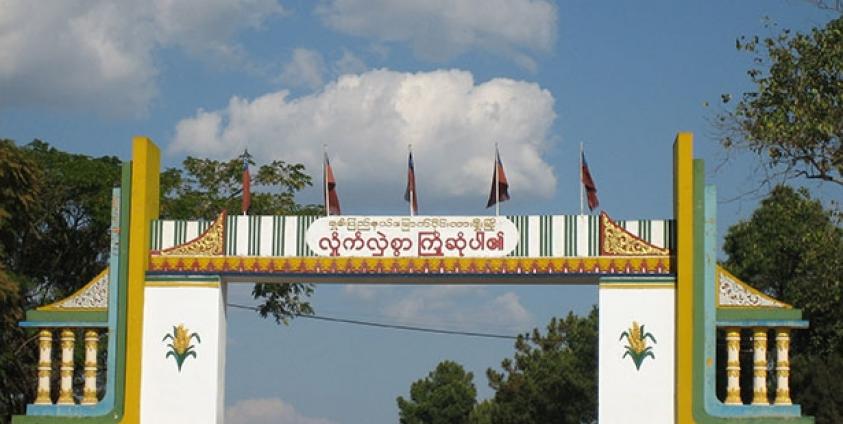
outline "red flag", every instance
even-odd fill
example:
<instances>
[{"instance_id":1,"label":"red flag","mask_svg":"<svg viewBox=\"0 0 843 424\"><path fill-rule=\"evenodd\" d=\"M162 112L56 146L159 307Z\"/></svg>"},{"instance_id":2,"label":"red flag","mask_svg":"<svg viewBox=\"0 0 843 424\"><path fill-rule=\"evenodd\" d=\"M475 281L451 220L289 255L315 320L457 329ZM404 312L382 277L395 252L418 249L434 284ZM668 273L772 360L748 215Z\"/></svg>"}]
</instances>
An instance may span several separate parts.
<instances>
[{"instance_id":1,"label":"red flag","mask_svg":"<svg viewBox=\"0 0 843 424\"><path fill-rule=\"evenodd\" d=\"M242 200L241 209L244 215L247 213L250 207L251 200L250 185L251 180L248 161L249 156L247 150L243 156L243 162L242 185L243 189L242 196Z\"/></svg>"},{"instance_id":2,"label":"red flag","mask_svg":"<svg viewBox=\"0 0 843 424\"><path fill-rule=\"evenodd\" d=\"M508 192L508 184L507 180L499 153L496 147L495 169L493 172L491 192L487 204L487 208L498 202L502 202L510 199Z\"/></svg>"},{"instance_id":3,"label":"red flag","mask_svg":"<svg viewBox=\"0 0 843 424\"><path fill-rule=\"evenodd\" d=\"M327 190L327 194L325 196L326 203L325 208L329 215L339 215L341 214L338 196L335 188L336 184L334 176L328 157L327 153L324 153L324 173L323 177L325 182L325 190Z\"/></svg>"},{"instance_id":4,"label":"red flag","mask_svg":"<svg viewBox=\"0 0 843 424\"><path fill-rule=\"evenodd\" d=\"M589 210L592 211L599 206L599 201L597 195L597 189L591 175L583 151L582 156L582 167L581 171L582 183L587 193L587 199Z\"/></svg>"},{"instance_id":5,"label":"red flag","mask_svg":"<svg viewBox=\"0 0 843 424\"><path fill-rule=\"evenodd\" d=\"M408 174L407 185L404 197L405 201L410 202L411 214L414 215L418 213L418 199L416 189L414 167L414 163L413 159L412 152L410 152L408 162Z\"/></svg>"}]
</instances>

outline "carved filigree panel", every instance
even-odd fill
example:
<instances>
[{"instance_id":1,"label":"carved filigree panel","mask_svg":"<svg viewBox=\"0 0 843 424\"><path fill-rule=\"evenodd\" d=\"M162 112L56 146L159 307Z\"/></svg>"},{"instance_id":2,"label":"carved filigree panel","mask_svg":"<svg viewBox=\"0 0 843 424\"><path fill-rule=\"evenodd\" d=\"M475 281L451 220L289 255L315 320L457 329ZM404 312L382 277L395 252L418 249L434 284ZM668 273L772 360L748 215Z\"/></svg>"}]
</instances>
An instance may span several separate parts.
<instances>
[{"instance_id":1,"label":"carved filigree panel","mask_svg":"<svg viewBox=\"0 0 843 424\"><path fill-rule=\"evenodd\" d=\"M109 276L108 267L90 282L74 293L66 298L45 306L38 308L40 310L50 311L73 310L103 310L107 309L108 303L108 296Z\"/></svg>"},{"instance_id":2,"label":"carved filigree panel","mask_svg":"<svg viewBox=\"0 0 843 424\"><path fill-rule=\"evenodd\" d=\"M185 243L157 252L152 252L152 255L169 256L219 256L224 254L225 223L226 215L226 211L223 211L209 228L203 233L194 239Z\"/></svg>"},{"instance_id":3,"label":"carved filigree panel","mask_svg":"<svg viewBox=\"0 0 843 424\"><path fill-rule=\"evenodd\" d=\"M605 212L600 214L600 223L601 241L600 245L601 255L610 256L622 255L623 256L668 256L671 252L667 249L656 246L634 235L611 220Z\"/></svg>"},{"instance_id":4,"label":"carved filigree panel","mask_svg":"<svg viewBox=\"0 0 843 424\"><path fill-rule=\"evenodd\" d=\"M750 308L757 307L790 308L791 306L762 293L737 279L736 277L727 272L718 266L716 274L718 289L718 306L735 307L746 307Z\"/></svg>"}]
</instances>

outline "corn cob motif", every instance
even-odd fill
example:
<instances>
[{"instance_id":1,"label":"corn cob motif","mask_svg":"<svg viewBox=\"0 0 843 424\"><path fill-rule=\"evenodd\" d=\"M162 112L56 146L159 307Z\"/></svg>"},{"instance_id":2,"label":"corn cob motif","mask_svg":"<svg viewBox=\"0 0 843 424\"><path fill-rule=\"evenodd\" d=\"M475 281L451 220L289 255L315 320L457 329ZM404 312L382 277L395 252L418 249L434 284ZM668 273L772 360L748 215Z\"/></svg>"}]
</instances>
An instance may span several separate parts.
<instances>
[{"instance_id":1,"label":"corn cob motif","mask_svg":"<svg viewBox=\"0 0 843 424\"><path fill-rule=\"evenodd\" d=\"M197 353L193 350L195 345L190 344L194 337L197 341L197 343L201 343L201 339L197 333L189 333L187 328L182 323L177 326L173 326L173 334L166 334L162 340L162 342L169 339L173 342L166 345L171 349L166 353L165 358L173 356L177 364L178 369L180 373L183 364L187 357L191 356L197 358Z\"/></svg>"},{"instance_id":2,"label":"corn cob motif","mask_svg":"<svg viewBox=\"0 0 843 424\"><path fill-rule=\"evenodd\" d=\"M630 356L634 363L638 371L645 358L649 356L655 359L654 353L652 351L652 347L647 346L647 337L655 344L657 343L653 335L649 332L645 332L644 325L639 325L637 321L633 321L632 325L629 330L622 333L619 340L626 338L628 344L624 346L626 350L622 358Z\"/></svg>"}]
</instances>

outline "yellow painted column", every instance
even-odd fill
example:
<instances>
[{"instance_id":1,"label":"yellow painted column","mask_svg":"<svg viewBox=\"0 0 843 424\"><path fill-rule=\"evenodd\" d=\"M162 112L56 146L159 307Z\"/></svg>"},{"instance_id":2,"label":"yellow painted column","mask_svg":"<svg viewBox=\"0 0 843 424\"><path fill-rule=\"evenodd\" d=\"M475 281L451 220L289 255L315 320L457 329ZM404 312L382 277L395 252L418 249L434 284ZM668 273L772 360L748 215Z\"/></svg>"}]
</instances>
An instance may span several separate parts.
<instances>
[{"instance_id":1,"label":"yellow painted column","mask_svg":"<svg viewBox=\"0 0 843 424\"><path fill-rule=\"evenodd\" d=\"M694 329L693 325L694 309L694 265L693 250L694 242L693 225L694 219L693 196L693 134L684 132L678 134L674 143L674 217L676 221L676 269L677 279L676 316L676 348L675 379L676 401L675 410L677 423L693 423L693 345Z\"/></svg>"},{"instance_id":2,"label":"yellow painted column","mask_svg":"<svg viewBox=\"0 0 843 424\"><path fill-rule=\"evenodd\" d=\"M85 332L84 338L85 344L84 382L83 398L80 404L87 405L92 405L97 403L97 390L96 386L98 335L96 330L90 329Z\"/></svg>"},{"instance_id":3,"label":"yellow painted column","mask_svg":"<svg viewBox=\"0 0 843 424\"><path fill-rule=\"evenodd\" d=\"M727 375L727 396L724 403L731 405L738 405L742 404L740 389L740 370L741 370L739 358L740 346L740 339L741 337L739 328L729 328L726 335L727 349L727 363L726 367Z\"/></svg>"},{"instance_id":4,"label":"yellow painted column","mask_svg":"<svg viewBox=\"0 0 843 424\"><path fill-rule=\"evenodd\" d=\"M792 405L789 390L789 355L790 333L788 328L778 328L776 331L776 346L777 350L776 373L777 380L776 397L774 403L777 405Z\"/></svg>"},{"instance_id":5,"label":"yellow painted column","mask_svg":"<svg viewBox=\"0 0 843 424\"><path fill-rule=\"evenodd\" d=\"M753 363L753 395L752 405L769 405L769 401L767 393L766 379L767 375L767 360L766 356L767 350L767 328L762 327L754 328L753 337L754 354Z\"/></svg>"},{"instance_id":6,"label":"yellow painted column","mask_svg":"<svg viewBox=\"0 0 843 424\"><path fill-rule=\"evenodd\" d=\"M47 405L52 404L51 396L50 381L52 365L52 360L51 356L52 348L52 332L47 329L42 329L39 333L39 355L37 386L37 396L34 404L39 405Z\"/></svg>"},{"instance_id":7,"label":"yellow painted column","mask_svg":"<svg viewBox=\"0 0 843 424\"><path fill-rule=\"evenodd\" d=\"M145 273L148 265L150 226L151 221L158 218L159 206L160 151L150 139L145 137L133 137L132 169L132 186L130 211L131 217L129 232L127 307L126 368L124 414L122 423L140 423L141 386L141 364L143 325L144 291Z\"/></svg>"},{"instance_id":8,"label":"yellow painted column","mask_svg":"<svg viewBox=\"0 0 843 424\"><path fill-rule=\"evenodd\" d=\"M73 397L72 381L74 368L74 357L75 333L70 329L65 329L61 331L60 342L62 355L60 369L60 390L57 404L62 405L71 405L75 404Z\"/></svg>"}]
</instances>

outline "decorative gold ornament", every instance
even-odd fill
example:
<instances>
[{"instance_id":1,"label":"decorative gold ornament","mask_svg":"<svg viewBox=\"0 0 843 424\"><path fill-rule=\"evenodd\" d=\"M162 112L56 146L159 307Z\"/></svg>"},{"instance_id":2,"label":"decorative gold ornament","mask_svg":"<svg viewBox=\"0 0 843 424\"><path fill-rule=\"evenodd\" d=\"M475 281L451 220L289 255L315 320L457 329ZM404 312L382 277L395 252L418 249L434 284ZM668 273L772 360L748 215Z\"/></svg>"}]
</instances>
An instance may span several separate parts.
<instances>
[{"instance_id":1,"label":"decorative gold ornament","mask_svg":"<svg viewBox=\"0 0 843 424\"><path fill-rule=\"evenodd\" d=\"M629 256L668 256L671 252L667 249L656 246L636 236L612 221L605 212L601 212L600 217L600 247L601 255L606 256L614 256L618 255Z\"/></svg>"},{"instance_id":2,"label":"decorative gold ornament","mask_svg":"<svg viewBox=\"0 0 843 424\"><path fill-rule=\"evenodd\" d=\"M98 403L97 392L95 389L88 388L86 387L83 391L83 396L81 404L86 405L92 405Z\"/></svg>"},{"instance_id":3,"label":"decorative gold ornament","mask_svg":"<svg viewBox=\"0 0 843 424\"><path fill-rule=\"evenodd\" d=\"M39 405L48 405L53 403L50 396L50 390L47 388L39 388L37 392L37 396L34 404Z\"/></svg>"},{"instance_id":4,"label":"decorative gold ornament","mask_svg":"<svg viewBox=\"0 0 843 424\"><path fill-rule=\"evenodd\" d=\"M151 253L154 256L219 256L224 254L225 224L227 213L224 209L210 227L204 232L194 239L179 245L159 251L155 251Z\"/></svg>"},{"instance_id":5,"label":"decorative gold ornament","mask_svg":"<svg viewBox=\"0 0 843 424\"><path fill-rule=\"evenodd\" d=\"M72 330L64 329L61 333L60 340L61 338L61 349L73 349L75 342L75 334Z\"/></svg>"}]
</instances>

